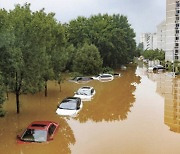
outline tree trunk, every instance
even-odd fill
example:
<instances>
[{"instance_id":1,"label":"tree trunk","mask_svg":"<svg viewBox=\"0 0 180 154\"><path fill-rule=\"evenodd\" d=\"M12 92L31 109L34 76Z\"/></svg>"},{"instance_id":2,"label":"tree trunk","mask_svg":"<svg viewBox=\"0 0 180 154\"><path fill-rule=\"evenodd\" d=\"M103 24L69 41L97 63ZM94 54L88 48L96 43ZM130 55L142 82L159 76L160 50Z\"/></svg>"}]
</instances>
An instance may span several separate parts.
<instances>
[{"instance_id":1,"label":"tree trunk","mask_svg":"<svg viewBox=\"0 0 180 154\"><path fill-rule=\"evenodd\" d=\"M45 81L45 97L47 97L47 81Z\"/></svg>"},{"instance_id":2,"label":"tree trunk","mask_svg":"<svg viewBox=\"0 0 180 154\"><path fill-rule=\"evenodd\" d=\"M16 92L16 104L17 110L17 114L19 114L19 92Z\"/></svg>"},{"instance_id":3,"label":"tree trunk","mask_svg":"<svg viewBox=\"0 0 180 154\"><path fill-rule=\"evenodd\" d=\"M61 81L59 79L58 83L59 85L59 89L61 93Z\"/></svg>"},{"instance_id":4,"label":"tree trunk","mask_svg":"<svg viewBox=\"0 0 180 154\"><path fill-rule=\"evenodd\" d=\"M19 99L21 86L21 82L18 83L18 74L16 71L16 86L15 90L16 96L16 102L17 114L21 113L20 112L19 105ZM21 80L22 82L22 79Z\"/></svg>"},{"instance_id":5,"label":"tree trunk","mask_svg":"<svg viewBox=\"0 0 180 154\"><path fill-rule=\"evenodd\" d=\"M57 83L59 84L60 93L61 91L61 83Z\"/></svg>"},{"instance_id":6,"label":"tree trunk","mask_svg":"<svg viewBox=\"0 0 180 154\"><path fill-rule=\"evenodd\" d=\"M7 91L6 94L6 99L9 100L9 95Z\"/></svg>"}]
</instances>

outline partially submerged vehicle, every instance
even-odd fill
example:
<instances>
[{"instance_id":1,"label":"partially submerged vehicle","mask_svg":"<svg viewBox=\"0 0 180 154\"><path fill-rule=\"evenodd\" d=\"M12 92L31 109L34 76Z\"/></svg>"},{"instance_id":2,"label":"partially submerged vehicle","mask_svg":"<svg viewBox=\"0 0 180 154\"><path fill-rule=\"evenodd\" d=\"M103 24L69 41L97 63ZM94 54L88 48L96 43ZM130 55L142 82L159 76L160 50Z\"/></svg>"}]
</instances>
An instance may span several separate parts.
<instances>
[{"instance_id":1,"label":"partially submerged vehicle","mask_svg":"<svg viewBox=\"0 0 180 154\"><path fill-rule=\"evenodd\" d=\"M69 80L70 82L79 83L86 83L92 80L94 80L90 77L74 77L74 78Z\"/></svg>"},{"instance_id":2,"label":"partially submerged vehicle","mask_svg":"<svg viewBox=\"0 0 180 154\"><path fill-rule=\"evenodd\" d=\"M121 73L114 73L114 75L113 73L114 77L121 77Z\"/></svg>"},{"instance_id":3,"label":"partially submerged vehicle","mask_svg":"<svg viewBox=\"0 0 180 154\"><path fill-rule=\"evenodd\" d=\"M77 115L82 108L83 105L81 99L78 97L68 97L62 100L62 101L57 107L56 113L59 115L66 116L70 116L74 117L77 116Z\"/></svg>"},{"instance_id":4,"label":"partially submerged vehicle","mask_svg":"<svg viewBox=\"0 0 180 154\"><path fill-rule=\"evenodd\" d=\"M112 81L114 78L115 77L111 74L100 74L91 78L95 79L93 80L98 80L104 82L108 81Z\"/></svg>"},{"instance_id":5,"label":"partially submerged vehicle","mask_svg":"<svg viewBox=\"0 0 180 154\"><path fill-rule=\"evenodd\" d=\"M38 142L36 143L47 142L53 140L54 136L54 135L57 131L59 127L59 124L56 123L51 121L35 121L33 122L32 122L22 134L17 136L17 143L21 144L25 143L29 143Z\"/></svg>"},{"instance_id":6,"label":"partially submerged vehicle","mask_svg":"<svg viewBox=\"0 0 180 154\"><path fill-rule=\"evenodd\" d=\"M82 101L90 101L92 99L96 92L94 88L89 86L84 86L80 88L77 90L77 93L76 91L74 97L77 97L81 98Z\"/></svg>"},{"instance_id":7,"label":"partially submerged vehicle","mask_svg":"<svg viewBox=\"0 0 180 154\"><path fill-rule=\"evenodd\" d=\"M148 67L148 72L160 71L164 71L166 68L164 66L160 65L153 65L155 66Z\"/></svg>"},{"instance_id":8,"label":"partially submerged vehicle","mask_svg":"<svg viewBox=\"0 0 180 154\"><path fill-rule=\"evenodd\" d=\"M121 65L121 70L126 70L127 68L125 65Z\"/></svg>"}]
</instances>

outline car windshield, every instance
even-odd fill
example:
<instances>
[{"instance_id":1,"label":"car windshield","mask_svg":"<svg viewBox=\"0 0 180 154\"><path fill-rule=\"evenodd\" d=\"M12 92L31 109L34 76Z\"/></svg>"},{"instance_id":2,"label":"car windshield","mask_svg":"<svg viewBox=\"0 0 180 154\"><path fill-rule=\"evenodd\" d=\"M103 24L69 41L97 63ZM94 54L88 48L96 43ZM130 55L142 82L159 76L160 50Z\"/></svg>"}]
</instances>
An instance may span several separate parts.
<instances>
[{"instance_id":1,"label":"car windshield","mask_svg":"<svg viewBox=\"0 0 180 154\"><path fill-rule=\"evenodd\" d=\"M87 95L87 96L91 95L90 90L78 90L77 93L79 95Z\"/></svg>"},{"instance_id":2,"label":"car windshield","mask_svg":"<svg viewBox=\"0 0 180 154\"><path fill-rule=\"evenodd\" d=\"M43 130L28 129L27 129L25 133L23 135L21 139L24 141L31 142L43 142L47 141L47 131Z\"/></svg>"},{"instance_id":3,"label":"car windshield","mask_svg":"<svg viewBox=\"0 0 180 154\"><path fill-rule=\"evenodd\" d=\"M102 75L101 78L106 78L113 77L111 75Z\"/></svg>"},{"instance_id":4,"label":"car windshield","mask_svg":"<svg viewBox=\"0 0 180 154\"><path fill-rule=\"evenodd\" d=\"M61 103L59 107L61 109L74 110L78 109L77 108L77 104L74 102L68 102L66 103Z\"/></svg>"}]
</instances>

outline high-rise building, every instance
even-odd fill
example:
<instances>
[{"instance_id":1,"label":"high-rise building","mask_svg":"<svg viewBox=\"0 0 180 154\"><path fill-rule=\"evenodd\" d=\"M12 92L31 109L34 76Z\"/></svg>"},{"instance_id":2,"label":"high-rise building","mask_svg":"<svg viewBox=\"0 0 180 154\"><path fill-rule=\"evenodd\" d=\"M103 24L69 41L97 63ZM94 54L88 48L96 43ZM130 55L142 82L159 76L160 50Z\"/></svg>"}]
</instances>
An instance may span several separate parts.
<instances>
[{"instance_id":1,"label":"high-rise building","mask_svg":"<svg viewBox=\"0 0 180 154\"><path fill-rule=\"evenodd\" d=\"M165 56L165 60L168 61L174 62L176 60L180 61L180 37L179 33L180 29L180 1L178 0L166 0L166 36L165 43L166 41L165 49L166 53Z\"/></svg>"},{"instance_id":2,"label":"high-rise building","mask_svg":"<svg viewBox=\"0 0 180 154\"><path fill-rule=\"evenodd\" d=\"M161 22L157 27L157 47L160 51L161 50L165 51L166 35L166 21L165 20Z\"/></svg>"},{"instance_id":3,"label":"high-rise building","mask_svg":"<svg viewBox=\"0 0 180 154\"><path fill-rule=\"evenodd\" d=\"M140 43L143 43L143 50L151 50L152 49L153 50L157 48L157 37L156 33L142 33L140 37Z\"/></svg>"}]
</instances>

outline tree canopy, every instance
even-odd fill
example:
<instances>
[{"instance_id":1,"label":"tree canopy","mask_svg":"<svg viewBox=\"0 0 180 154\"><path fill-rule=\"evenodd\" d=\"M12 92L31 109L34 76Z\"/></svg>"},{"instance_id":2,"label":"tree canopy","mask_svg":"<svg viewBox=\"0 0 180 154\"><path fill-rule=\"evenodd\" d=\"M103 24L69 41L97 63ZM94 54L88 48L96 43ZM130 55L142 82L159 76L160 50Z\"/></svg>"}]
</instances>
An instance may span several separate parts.
<instances>
[{"instance_id":1,"label":"tree canopy","mask_svg":"<svg viewBox=\"0 0 180 154\"><path fill-rule=\"evenodd\" d=\"M19 113L20 102L19 98L21 94L34 93L44 90L47 97L47 80L57 80L59 84L62 78L61 76L63 72L67 70L71 71L75 71L82 74L90 75L99 73L102 69L102 67L113 68L119 67L122 64L130 62L136 54L135 34L128 21L127 17L119 14L115 15L102 14L95 15L88 18L84 17L79 17L63 25L56 20L54 13L46 13L44 9L33 12L30 8L30 4L22 5L16 5L13 10L7 11L4 9L0 9L0 73L0 82L4 85L0 89L0 96L4 96L4 91L16 94L17 113ZM1 97L0 104L4 103L4 97Z\"/></svg>"},{"instance_id":2,"label":"tree canopy","mask_svg":"<svg viewBox=\"0 0 180 154\"><path fill-rule=\"evenodd\" d=\"M55 78L55 75L60 73L61 69L57 69L54 63L55 61L57 65L61 65L60 62L62 58L61 55L63 51L63 47L65 42L63 28L55 19L53 13L46 14L43 9L39 11L33 12L30 9L30 4L25 4L24 6L16 5L15 9L8 12L3 10L0 11L0 15L3 16L1 26L0 32L6 33L0 37L7 37L11 34L11 37L2 43L0 47L0 51L1 55L0 60L0 68L4 77L5 81L4 82L10 91L16 94L17 112L19 114L19 98L20 94L25 93L33 93L43 90L47 80ZM0 38L4 40L6 39ZM4 32L3 27L5 30Z\"/></svg>"},{"instance_id":3,"label":"tree canopy","mask_svg":"<svg viewBox=\"0 0 180 154\"><path fill-rule=\"evenodd\" d=\"M102 60L100 56L100 54L96 46L92 45L89 45L85 43L82 47L79 47L77 53L75 55L73 62L73 67L75 72L79 72L79 73L87 75L96 74L100 72L102 67Z\"/></svg>"},{"instance_id":4,"label":"tree canopy","mask_svg":"<svg viewBox=\"0 0 180 154\"><path fill-rule=\"evenodd\" d=\"M145 59L154 60L159 60L164 61L165 59L165 52L161 50L155 49L157 50L146 50L141 54L143 55Z\"/></svg>"},{"instance_id":5,"label":"tree canopy","mask_svg":"<svg viewBox=\"0 0 180 154\"><path fill-rule=\"evenodd\" d=\"M66 25L67 33L66 32L67 40L68 42L72 44L76 47L81 46L86 42L90 44L94 44L98 49L103 60L103 66L108 66L114 68L118 67L122 64L128 63L128 62L132 61L136 48L136 44L134 38L135 38L135 34L128 21L127 17L122 15L113 15L103 14L105 15L98 14L100 15L96 15L89 18L82 17L78 17L77 19L70 21L70 23Z\"/></svg>"}]
</instances>

